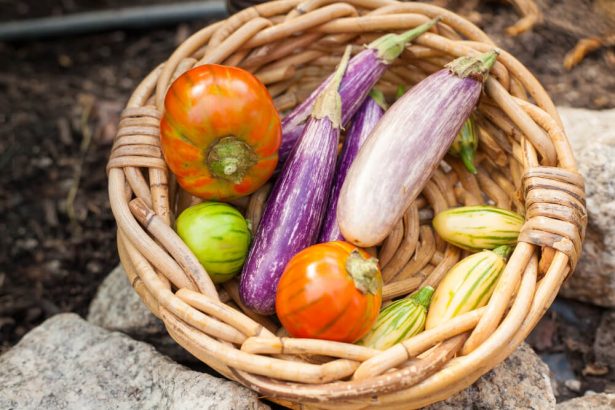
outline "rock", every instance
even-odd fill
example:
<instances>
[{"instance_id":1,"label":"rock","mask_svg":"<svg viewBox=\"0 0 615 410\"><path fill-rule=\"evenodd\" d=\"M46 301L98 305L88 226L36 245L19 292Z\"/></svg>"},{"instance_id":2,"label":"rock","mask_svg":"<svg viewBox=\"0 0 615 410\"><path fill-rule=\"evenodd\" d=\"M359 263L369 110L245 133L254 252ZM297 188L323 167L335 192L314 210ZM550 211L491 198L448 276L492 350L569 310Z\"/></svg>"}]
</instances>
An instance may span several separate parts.
<instances>
[{"instance_id":1,"label":"rock","mask_svg":"<svg viewBox=\"0 0 615 410\"><path fill-rule=\"evenodd\" d=\"M576 379L569 379L564 382L565 387L574 392L580 392L581 388L581 384L580 380Z\"/></svg>"},{"instance_id":2,"label":"rock","mask_svg":"<svg viewBox=\"0 0 615 410\"><path fill-rule=\"evenodd\" d=\"M615 408L615 394L599 393L601 394L587 394L584 396L569 400L558 404L556 408L558 410L611 410Z\"/></svg>"},{"instance_id":3,"label":"rock","mask_svg":"<svg viewBox=\"0 0 615 410\"><path fill-rule=\"evenodd\" d=\"M611 370L615 369L615 311L608 311L603 314L600 324L596 332L596 335L593 347L596 359L596 361L607 365Z\"/></svg>"},{"instance_id":4,"label":"rock","mask_svg":"<svg viewBox=\"0 0 615 410\"><path fill-rule=\"evenodd\" d=\"M532 409L539 410L553 409L555 405L555 399L552 388L548 368L528 345L523 343L513 354L497 367L486 374L470 387L445 401L437 403L426 408L430 410L456 410L460 409L487 410L495 409L502 410Z\"/></svg>"},{"instance_id":5,"label":"rock","mask_svg":"<svg viewBox=\"0 0 615 410\"><path fill-rule=\"evenodd\" d=\"M111 332L88 323L75 314L61 314L53 317L29 333L12 349L0 357L0 408L5 409L131 409L135 408L144 409L267 409L268 407L258 401L256 394L233 382L190 370L155 351L151 346L134 340L118 332Z\"/></svg>"},{"instance_id":6,"label":"rock","mask_svg":"<svg viewBox=\"0 0 615 410\"><path fill-rule=\"evenodd\" d=\"M585 177L589 222L583 249L583 253L574 273L563 286L561 294L574 299L606 307L615 307L615 225L611 222L615 220L615 145L615 110L597 111L562 107L558 109L564 122L566 131L573 147L580 171Z\"/></svg>"},{"instance_id":7,"label":"rock","mask_svg":"<svg viewBox=\"0 0 615 410\"><path fill-rule=\"evenodd\" d=\"M92 323L105 329L122 332L138 340L145 341L153 345L162 353L171 357L177 361L185 364L198 362L198 360L180 346L168 335L162 321L153 315L141 300L130 284L123 267L119 264L107 277L99 287L96 295L90 305L87 320Z\"/></svg>"},{"instance_id":8,"label":"rock","mask_svg":"<svg viewBox=\"0 0 615 410\"><path fill-rule=\"evenodd\" d=\"M148 310L130 284L123 267L119 264L107 277L99 287L96 295L90 305L87 320L96 325L107 329L120 331L140 340L145 340L165 332L164 324Z\"/></svg>"},{"instance_id":9,"label":"rock","mask_svg":"<svg viewBox=\"0 0 615 410\"><path fill-rule=\"evenodd\" d=\"M615 122L615 109L598 111L579 108L563 107L557 107L563 122L566 133L574 149L582 148L585 143L595 140L599 142L611 142L615 141L615 129L613 125Z\"/></svg>"}]
</instances>

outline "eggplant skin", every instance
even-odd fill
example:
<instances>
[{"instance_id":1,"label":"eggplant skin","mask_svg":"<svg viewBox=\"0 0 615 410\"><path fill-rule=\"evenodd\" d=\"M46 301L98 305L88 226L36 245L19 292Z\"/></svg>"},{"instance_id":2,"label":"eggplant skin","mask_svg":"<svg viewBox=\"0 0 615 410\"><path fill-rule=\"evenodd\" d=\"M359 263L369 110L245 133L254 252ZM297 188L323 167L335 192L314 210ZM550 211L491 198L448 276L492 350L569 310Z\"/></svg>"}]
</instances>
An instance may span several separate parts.
<instances>
[{"instance_id":1,"label":"eggplant skin","mask_svg":"<svg viewBox=\"0 0 615 410\"><path fill-rule=\"evenodd\" d=\"M338 162L327 208L318 241L319 242L343 241L344 239L340 231L337 219L337 206L340 192L344 181L351 165L363 144L375 126L383 115L384 111L376 101L369 95L352 118L350 127L346 136Z\"/></svg>"},{"instance_id":2,"label":"eggplant skin","mask_svg":"<svg viewBox=\"0 0 615 410\"><path fill-rule=\"evenodd\" d=\"M303 135L291 153L269 197L251 249L245 262L240 282L240 295L244 304L258 313L267 315L275 313L275 298L278 282L288 262L295 254L316 242L333 178L339 137L339 128L335 127L327 116L321 119L309 119Z\"/></svg>"},{"instance_id":3,"label":"eggplant skin","mask_svg":"<svg viewBox=\"0 0 615 410\"><path fill-rule=\"evenodd\" d=\"M418 195L448 150L460 129L475 107L481 94L482 83L470 77L462 78L456 76L446 68L427 77L398 100L386 112L374 129L351 166L341 191L337 210L338 223L343 236L348 241L362 247L374 246L384 240L407 208Z\"/></svg>"},{"instance_id":4,"label":"eggplant skin","mask_svg":"<svg viewBox=\"0 0 615 410\"><path fill-rule=\"evenodd\" d=\"M339 92L342 104L342 124L346 125L357 111L372 88L380 78L388 66L385 62L378 58L377 49L367 48L356 55L350 60L346 71L339 86ZM305 128L307 120L311 112L317 97L331 81L333 73L319 85L302 104L297 107L282 120L282 141L278 153L279 159L277 168L281 168Z\"/></svg>"}]
</instances>

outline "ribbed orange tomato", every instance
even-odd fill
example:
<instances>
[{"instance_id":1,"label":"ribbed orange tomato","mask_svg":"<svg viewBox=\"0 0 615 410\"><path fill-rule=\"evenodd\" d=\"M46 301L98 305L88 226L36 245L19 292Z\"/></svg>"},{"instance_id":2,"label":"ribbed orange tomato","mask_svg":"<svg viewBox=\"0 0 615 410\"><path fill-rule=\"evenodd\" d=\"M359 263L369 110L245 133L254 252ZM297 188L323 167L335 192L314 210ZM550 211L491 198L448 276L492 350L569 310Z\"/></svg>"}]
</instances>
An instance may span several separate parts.
<instances>
[{"instance_id":1,"label":"ribbed orange tomato","mask_svg":"<svg viewBox=\"0 0 615 410\"><path fill-rule=\"evenodd\" d=\"M346 242L337 241L314 245L305 249L294 256L287 265L278 285L276 297L276 312L281 322L291 336L305 338L315 338L352 343L358 340L368 332L377 318L382 302L382 277L375 258L370 258L366 252Z\"/></svg>"},{"instance_id":2,"label":"ribbed orange tomato","mask_svg":"<svg viewBox=\"0 0 615 410\"><path fill-rule=\"evenodd\" d=\"M278 158L277 151L281 141L281 128L279 116L267 90L261 82L250 73L240 68L218 65L204 65L189 70L173 82L165 97L165 110L161 123L161 146L165 160L181 186L190 193L201 198L216 200L227 200L247 195L255 191L270 178L276 167Z\"/></svg>"}]
</instances>

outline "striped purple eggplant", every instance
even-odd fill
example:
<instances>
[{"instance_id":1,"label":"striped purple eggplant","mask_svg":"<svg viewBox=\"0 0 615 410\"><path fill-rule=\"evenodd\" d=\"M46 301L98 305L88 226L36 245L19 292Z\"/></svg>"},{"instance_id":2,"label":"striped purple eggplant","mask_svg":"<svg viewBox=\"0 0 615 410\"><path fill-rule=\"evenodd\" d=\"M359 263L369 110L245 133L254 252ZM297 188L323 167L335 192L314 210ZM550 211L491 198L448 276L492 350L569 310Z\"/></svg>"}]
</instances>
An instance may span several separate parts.
<instances>
[{"instance_id":1,"label":"striped purple eggplant","mask_svg":"<svg viewBox=\"0 0 615 410\"><path fill-rule=\"evenodd\" d=\"M275 297L277 285L287 263L295 254L316 242L334 175L341 123L341 105L338 87L347 66L351 47L347 47L345 54L331 82L317 98L302 135L293 149L284 165L268 199L251 249L245 262L240 282L240 295L245 305L261 314L273 314L275 310Z\"/></svg>"},{"instance_id":2,"label":"striped purple eggplant","mask_svg":"<svg viewBox=\"0 0 615 410\"><path fill-rule=\"evenodd\" d=\"M412 41L431 28L439 21L439 17L401 34L388 34L369 44L366 48L351 59L346 72L340 84L339 93L341 97L342 111L342 125L347 125L349 121L356 112L369 92L392 62L402 53L408 43ZM332 77L330 76L301 104L285 117L282 122L282 141L278 153L279 160L278 167L283 164L297 140L301 135L306 125L306 121L313 108L316 98L329 83Z\"/></svg>"},{"instance_id":3,"label":"striped purple eggplant","mask_svg":"<svg viewBox=\"0 0 615 410\"><path fill-rule=\"evenodd\" d=\"M377 245L388 235L407 208L420 192L448 150L460 129L475 108L481 93L483 83L497 58L497 52L493 50L478 56L462 57L448 64L446 68L427 77L394 103L376 126L351 166L341 191L337 211L338 222L343 236L346 240L363 247Z\"/></svg>"},{"instance_id":4,"label":"striped purple eggplant","mask_svg":"<svg viewBox=\"0 0 615 410\"><path fill-rule=\"evenodd\" d=\"M337 220L337 207L339 195L344 181L351 165L363 144L384 113L384 96L374 91L365 100L351 120L351 124L346 136L338 162L325 216L319 237L318 242L343 241L344 239L340 231Z\"/></svg>"}]
</instances>

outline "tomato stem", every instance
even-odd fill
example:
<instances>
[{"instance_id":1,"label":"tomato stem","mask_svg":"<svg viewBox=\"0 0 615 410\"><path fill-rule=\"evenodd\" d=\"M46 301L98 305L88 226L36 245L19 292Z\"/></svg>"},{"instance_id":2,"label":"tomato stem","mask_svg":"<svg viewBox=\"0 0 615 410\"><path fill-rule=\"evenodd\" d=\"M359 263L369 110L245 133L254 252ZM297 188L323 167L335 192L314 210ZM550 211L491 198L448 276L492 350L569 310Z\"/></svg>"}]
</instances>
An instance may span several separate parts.
<instances>
[{"instance_id":1,"label":"tomato stem","mask_svg":"<svg viewBox=\"0 0 615 410\"><path fill-rule=\"evenodd\" d=\"M212 174L216 177L228 180L237 183L241 181L247 172L257 161L257 157L251 146L234 136L228 136L220 139L211 147L207 156L207 164Z\"/></svg>"},{"instance_id":2,"label":"tomato stem","mask_svg":"<svg viewBox=\"0 0 615 410\"><path fill-rule=\"evenodd\" d=\"M367 259L362 256L356 248L350 254L346 261L345 266L348 273L352 278L355 284L355 287L364 294L367 293L376 294L378 290L378 281L376 275L378 271L378 260L372 257Z\"/></svg>"}]
</instances>

